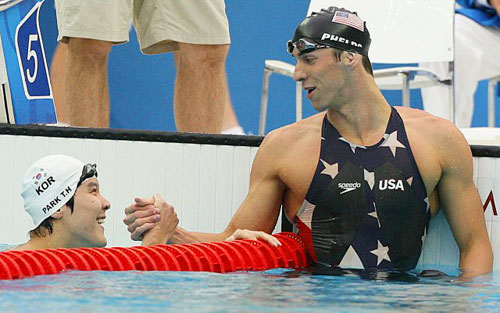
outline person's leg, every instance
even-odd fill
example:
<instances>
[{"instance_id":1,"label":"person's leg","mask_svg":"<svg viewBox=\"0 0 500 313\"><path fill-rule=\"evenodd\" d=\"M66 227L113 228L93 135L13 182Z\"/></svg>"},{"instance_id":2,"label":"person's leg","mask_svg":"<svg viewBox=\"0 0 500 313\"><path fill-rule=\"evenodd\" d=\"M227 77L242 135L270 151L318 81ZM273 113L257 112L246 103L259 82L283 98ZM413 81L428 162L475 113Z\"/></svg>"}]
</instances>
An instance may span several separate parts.
<instances>
[{"instance_id":1,"label":"person's leg","mask_svg":"<svg viewBox=\"0 0 500 313\"><path fill-rule=\"evenodd\" d=\"M56 107L57 119L59 124L70 124L69 114L69 110L65 103L64 98L64 68L66 52L66 45L62 44L58 44L53 56L50 68L50 77L54 102Z\"/></svg>"},{"instance_id":2,"label":"person's leg","mask_svg":"<svg viewBox=\"0 0 500 313\"><path fill-rule=\"evenodd\" d=\"M65 83L64 89L65 97L64 102L70 104L69 109L70 124L74 126L98 127L105 128L109 127L110 115L110 109L108 79L108 57L113 44L109 42L90 39L74 38L69 38L64 71Z\"/></svg>"},{"instance_id":3,"label":"person's leg","mask_svg":"<svg viewBox=\"0 0 500 313\"><path fill-rule=\"evenodd\" d=\"M63 83L55 85L56 97L60 97L62 91L56 89L62 89L63 97L63 103L67 108L67 116L69 124L73 126L96 127L109 127L110 115L110 108L107 66L109 54L113 44L123 43L128 41L130 22L132 15L133 0L82 1L78 0L55 0L55 4L59 34L57 39L66 45L63 72Z\"/></svg>"},{"instance_id":4,"label":"person's leg","mask_svg":"<svg viewBox=\"0 0 500 313\"><path fill-rule=\"evenodd\" d=\"M224 134L245 135L245 133L238 120L235 112L229 95L230 94L228 91L228 96L229 96L225 104L224 116L222 130L221 134ZM227 86L228 90L230 89Z\"/></svg>"},{"instance_id":5,"label":"person's leg","mask_svg":"<svg viewBox=\"0 0 500 313\"><path fill-rule=\"evenodd\" d=\"M176 55L177 71L177 77L175 89L174 105L175 117L178 130L183 131L211 133L221 133L224 115L224 109L229 98L226 71L225 67L227 55L229 50L229 45L205 45L178 43L179 47L179 51Z\"/></svg>"},{"instance_id":6,"label":"person's leg","mask_svg":"<svg viewBox=\"0 0 500 313\"><path fill-rule=\"evenodd\" d=\"M177 80L175 89L174 108L177 127L179 131L219 133L224 129L234 127L239 125L231 105L227 82L225 66L230 42L229 25L226 13L224 0L201 1L197 0L185 0L181 1L173 0L136 0L134 8L135 24L142 51L146 54L155 54L176 51Z\"/></svg>"},{"instance_id":7,"label":"person's leg","mask_svg":"<svg viewBox=\"0 0 500 313\"><path fill-rule=\"evenodd\" d=\"M239 123L231 101L226 72L225 67L228 47L213 54L216 58L220 58L219 62L212 62L200 59L195 55L191 55L190 58L200 61L200 64L193 64L186 66L188 64L181 64L179 55L187 50L184 48L180 48L188 44L179 44L180 52L175 53L178 73L176 84L174 107L177 126L179 131L215 132L216 131L204 130L200 127L199 120L192 121L191 113L195 112L197 116L210 116L217 117L217 123L219 123L220 117L216 110L220 110L220 102L224 103L221 133L226 134L232 134L245 135L244 131ZM193 81L189 77L196 79L195 84L198 83L200 88L193 88L188 92L183 91L191 89L182 86L189 86ZM214 48L215 46L188 45L194 50L210 47ZM203 76L203 72L197 73L198 69L204 69L205 72L211 72L212 77ZM189 103L199 103L198 112L194 109L190 107ZM217 92L211 92L211 90L220 90ZM205 123L209 121L205 120L200 123ZM191 102L199 100L202 102ZM193 77L199 74L198 78Z\"/></svg>"}]
</instances>

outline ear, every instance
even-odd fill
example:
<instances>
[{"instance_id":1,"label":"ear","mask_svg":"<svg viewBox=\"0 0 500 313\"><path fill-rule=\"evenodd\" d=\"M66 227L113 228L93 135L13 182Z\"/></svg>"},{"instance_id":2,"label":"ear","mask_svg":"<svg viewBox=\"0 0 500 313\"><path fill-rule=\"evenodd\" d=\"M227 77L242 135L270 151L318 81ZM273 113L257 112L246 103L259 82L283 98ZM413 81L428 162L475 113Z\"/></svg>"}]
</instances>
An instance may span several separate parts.
<instances>
[{"instance_id":1,"label":"ear","mask_svg":"<svg viewBox=\"0 0 500 313\"><path fill-rule=\"evenodd\" d=\"M348 51L346 53L346 58L350 64L351 63L354 62L356 58L356 53Z\"/></svg>"},{"instance_id":2,"label":"ear","mask_svg":"<svg viewBox=\"0 0 500 313\"><path fill-rule=\"evenodd\" d=\"M343 54L343 59L344 65L348 66L352 68L356 67L357 63L360 63L361 61L361 55L354 52L344 51Z\"/></svg>"},{"instance_id":3,"label":"ear","mask_svg":"<svg viewBox=\"0 0 500 313\"><path fill-rule=\"evenodd\" d=\"M63 218L65 214L64 211L68 209L67 205L65 205L59 209L54 213L50 216L53 218L57 220L61 219Z\"/></svg>"}]
</instances>

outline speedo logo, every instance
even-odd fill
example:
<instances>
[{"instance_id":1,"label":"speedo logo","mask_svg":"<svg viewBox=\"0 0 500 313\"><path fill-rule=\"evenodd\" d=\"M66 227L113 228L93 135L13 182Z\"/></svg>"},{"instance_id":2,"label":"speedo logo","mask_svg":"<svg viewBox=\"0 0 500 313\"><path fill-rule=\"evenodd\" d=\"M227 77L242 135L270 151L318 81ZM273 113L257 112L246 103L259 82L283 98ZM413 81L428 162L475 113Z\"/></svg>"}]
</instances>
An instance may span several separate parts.
<instances>
[{"instance_id":1,"label":"speedo logo","mask_svg":"<svg viewBox=\"0 0 500 313\"><path fill-rule=\"evenodd\" d=\"M337 42L342 43L356 47L361 48L363 47L363 45L355 42L353 41L337 35L327 33L323 33L321 40L325 40L326 39L328 40Z\"/></svg>"},{"instance_id":2,"label":"speedo logo","mask_svg":"<svg viewBox=\"0 0 500 313\"><path fill-rule=\"evenodd\" d=\"M352 191L361 187L361 183L357 182L353 183L338 183L338 188L343 190L343 191L339 193L342 194Z\"/></svg>"}]
</instances>

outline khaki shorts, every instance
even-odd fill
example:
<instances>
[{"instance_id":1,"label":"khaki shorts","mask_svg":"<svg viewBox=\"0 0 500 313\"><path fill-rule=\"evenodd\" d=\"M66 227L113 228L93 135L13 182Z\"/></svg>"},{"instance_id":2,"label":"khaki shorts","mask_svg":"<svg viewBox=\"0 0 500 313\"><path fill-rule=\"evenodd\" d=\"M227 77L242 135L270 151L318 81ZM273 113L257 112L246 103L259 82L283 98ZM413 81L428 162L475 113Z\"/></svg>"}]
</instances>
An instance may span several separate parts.
<instances>
[{"instance_id":1,"label":"khaki shorts","mask_svg":"<svg viewBox=\"0 0 500 313\"><path fill-rule=\"evenodd\" d=\"M55 4L59 31L58 40L64 43L68 41L69 37L94 39L113 42L117 44L128 42L130 26L132 20L137 33L142 52L146 54L155 54L178 50L178 42L183 43L217 45L230 43L229 27L224 0L55 0Z\"/></svg>"}]
</instances>

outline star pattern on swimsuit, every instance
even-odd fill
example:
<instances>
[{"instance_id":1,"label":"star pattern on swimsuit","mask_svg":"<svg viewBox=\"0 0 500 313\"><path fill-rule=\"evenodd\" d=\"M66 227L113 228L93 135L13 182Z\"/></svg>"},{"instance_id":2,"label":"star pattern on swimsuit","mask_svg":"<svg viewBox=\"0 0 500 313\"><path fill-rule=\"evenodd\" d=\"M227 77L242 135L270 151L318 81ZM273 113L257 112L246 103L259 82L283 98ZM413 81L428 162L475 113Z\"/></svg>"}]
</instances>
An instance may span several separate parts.
<instances>
[{"instance_id":1,"label":"star pattern on swimsuit","mask_svg":"<svg viewBox=\"0 0 500 313\"><path fill-rule=\"evenodd\" d=\"M374 172L370 172L365 169L364 170L364 178L365 180L368 184L371 190L372 188L372 191L375 183L375 179Z\"/></svg>"},{"instance_id":2,"label":"star pattern on swimsuit","mask_svg":"<svg viewBox=\"0 0 500 313\"><path fill-rule=\"evenodd\" d=\"M428 212L430 208L429 198L427 196L424 200L424 201L426 204L426 212Z\"/></svg>"},{"instance_id":3,"label":"star pattern on swimsuit","mask_svg":"<svg viewBox=\"0 0 500 313\"><path fill-rule=\"evenodd\" d=\"M368 213L368 215L376 219L377 219L378 227L381 228L380 220L378 218L377 209L376 211L376 206L375 202L373 202L374 210L373 212Z\"/></svg>"},{"instance_id":4,"label":"star pattern on swimsuit","mask_svg":"<svg viewBox=\"0 0 500 313\"><path fill-rule=\"evenodd\" d=\"M389 255L388 256L389 249L390 248L385 246L378 240L377 239L378 247L378 248L369 252L377 256L377 266L384 260L391 261Z\"/></svg>"},{"instance_id":5,"label":"star pattern on swimsuit","mask_svg":"<svg viewBox=\"0 0 500 313\"><path fill-rule=\"evenodd\" d=\"M366 147L361 145L354 144L350 142L346 139L344 137L340 137L339 140L343 141L348 144L349 144L350 147L353 153L355 153L356 148L365 149L366 149Z\"/></svg>"},{"instance_id":6,"label":"star pattern on swimsuit","mask_svg":"<svg viewBox=\"0 0 500 313\"><path fill-rule=\"evenodd\" d=\"M386 134L384 135L385 139L381 145L379 146L384 147L388 147L391 151L394 157L396 157L396 148L406 148L402 143L397 140L397 131L395 131L390 134Z\"/></svg>"},{"instance_id":7,"label":"star pattern on swimsuit","mask_svg":"<svg viewBox=\"0 0 500 313\"><path fill-rule=\"evenodd\" d=\"M424 228L424 232L421 239L422 243L423 245L426 239L427 235L427 233L425 227Z\"/></svg>"},{"instance_id":8,"label":"star pattern on swimsuit","mask_svg":"<svg viewBox=\"0 0 500 313\"><path fill-rule=\"evenodd\" d=\"M321 173L321 174L328 175L333 179L338 175L339 171L338 167L338 163L330 164L329 164L325 161L321 159L321 161L325 168Z\"/></svg>"}]
</instances>

